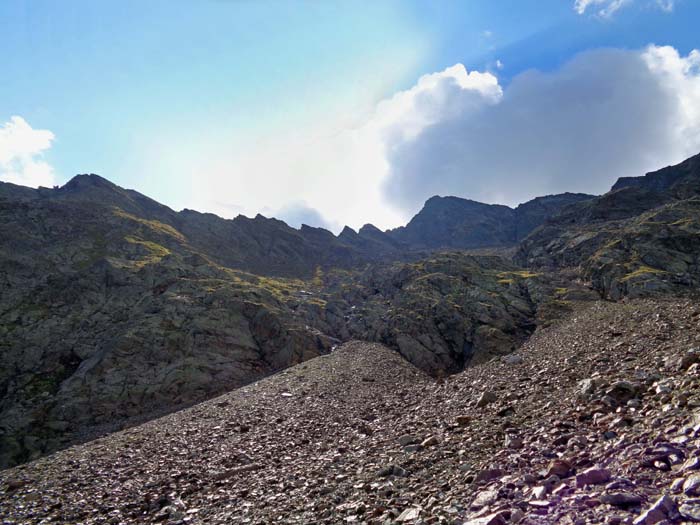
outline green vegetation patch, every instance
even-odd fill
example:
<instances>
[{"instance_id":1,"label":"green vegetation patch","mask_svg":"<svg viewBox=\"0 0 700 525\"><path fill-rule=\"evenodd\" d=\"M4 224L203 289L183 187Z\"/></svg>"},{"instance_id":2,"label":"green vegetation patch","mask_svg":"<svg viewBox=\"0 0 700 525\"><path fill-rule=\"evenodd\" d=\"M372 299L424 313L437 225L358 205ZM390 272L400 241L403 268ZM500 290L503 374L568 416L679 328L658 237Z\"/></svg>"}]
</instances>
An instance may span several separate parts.
<instances>
[{"instance_id":1,"label":"green vegetation patch","mask_svg":"<svg viewBox=\"0 0 700 525\"><path fill-rule=\"evenodd\" d=\"M114 214L119 217L134 221L144 226L157 233L163 234L171 237L182 243L186 242L185 237L176 229L169 225L156 220L147 220L128 213L116 206L113 210Z\"/></svg>"},{"instance_id":2,"label":"green vegetation patch","mask_svg":"<svg viewBox=\"0 0 700 525\"><path fill-rule=\"evenodd\" d=\"M149 253L143 258L133 262L132 264L137 268L141 268L146 265L157 263L163 258L171 254L170 250L154 242L137 238L133 236L127 235L124 239L129 243L144 247Z\"/></svg>"},{"instance_id":3,"label":"green vegetation patch","mask_svg":"<svg viewBox=\"0 0 700 525\"><path fill-rule=\"evenodd\" d=\"M533 272L526 270L520 271L511 271L499 272L497 275L500 279L505 280L511 280L514 278L520 278L525 279L537 277L541 275L540 273Z\"/></svg>"},{"instance_id":4,"label":"green vegetation patch","mask_svg":"<svg viewBox=\"0 0 700 525\"><path fill-rule=\"evenodd\" d=\"M636 270L624 276L621 280L621 282L626 282L632 279L643 276L648 275L653 275L664 274L668 273L667 271L647 266L641 266Z\"/></svg>"}]
</instances>

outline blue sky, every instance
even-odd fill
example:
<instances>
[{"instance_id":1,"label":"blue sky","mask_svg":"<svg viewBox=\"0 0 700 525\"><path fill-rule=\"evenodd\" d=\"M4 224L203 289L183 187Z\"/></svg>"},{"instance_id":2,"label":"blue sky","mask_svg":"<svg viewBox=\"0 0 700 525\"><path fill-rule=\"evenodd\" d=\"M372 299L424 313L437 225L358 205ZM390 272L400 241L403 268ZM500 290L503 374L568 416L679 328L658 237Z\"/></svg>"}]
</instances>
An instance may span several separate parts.
<instances>
[{"instance_id":1,"label":"blue sky","mask_svg":"<svg viewBox=\"0 0 700 525\"><path fill-rule=\"evenodd\" d=\"M514 204L533 195L485 189L489 166L457 145L436 159L436 145L464 136L465 128L486 125L478 119L509 101L511 88L523 98L530 70L557 75L580 55L604 47L641 54L648 45L671 46L688 65L684 81L696 74L690 55L699 45L697 33L700 3L689 0L520 0L453 2L258 1L210 0L89 1L7 0L0 4L3 80L0 84L0 126L5 125L5 153L0 140L0 179L30 184L39 180L63 184L76 173L96 172L123 186L134 188L177 209L188 207L231 216L261 212L297 222L305 220L337 230L346 222L355 228L369 221L386 228L403 223L432 192ZM455 64L496 78L503 96L485 94L482 84L463 83L456 100L439 86L456 84L451 72L436 80L420 99L441 96L452 101L438 113L423 114L415 133L394 130L416 120L404 107L391 111L391 122L377 118L377 107L397 94L411 92L422 75L442 72ZM15 115L28 126L20 150L9 150ZM543 191L581 188L563 175L555 183L532 185ZM661 151L634 169L677 159L681 151ZM480 111L453 110L478 91ZM404 170L408 156L397 158L396 152L410 151L411 165L423 166L420 174ZM611 173L589 191L601 191L617 174ZM692 81L676 98L686 100L696 87ZM618 168L626 158L593 169ZM438 130L450 128L452 134L437 141ZM37 130L37 145L25 145ZM518 182L525 184L529 175L523 171ZM609 66L610 56L598 59ZM445 123L462 122L458 129ZM526 97L525 105L539 106Z\"/></svg>"}]
</instances>

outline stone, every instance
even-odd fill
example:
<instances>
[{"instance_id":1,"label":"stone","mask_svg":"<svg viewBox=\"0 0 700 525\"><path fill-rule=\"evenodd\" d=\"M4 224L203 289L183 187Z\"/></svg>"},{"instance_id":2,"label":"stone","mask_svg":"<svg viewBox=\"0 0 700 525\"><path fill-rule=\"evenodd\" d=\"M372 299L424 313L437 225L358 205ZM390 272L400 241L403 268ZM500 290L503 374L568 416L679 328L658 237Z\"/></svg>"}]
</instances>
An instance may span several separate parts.
<instances>
[{"instance_id":1,"label":"stone","mask_svg":"<svg viewBox=\"0 0 700 525\"><path fill-rule=\"evenodd\" d=\"M531 485L537 482L537 477L532 474L528 473L525 473L522 477L522 483L529 485Z\"/></svg>"},{"instance_id":2,"label":"stone","mask_svg":"<svg viewBox=\"0 0 700 525\"><path fill-rule=\"evenodd\" d=\"M627 507L639 505L642 501L642 498L637 494L629 492L615 492L605 494L600 497L600 501L603 503L618 507Z\"/></svg>"},{"instance_id":3,"label":"stone","mask_svg":"<svg viewBox=\"0 0 700 525\"><path fill-rule=\"evenodd\" d=\"M694 456L687 459L681 467L681 471L685 471L696 470L700 469L700 457Z\"/></svg>"},{"instance_id":4,"label":"stone","mask_svg":"<svg viewBox=\"0 0 700 525\"><path fill-rule=\"evenodd\" d=\"M566 460L560 459L554 459L549 465L543 477L549 477L555 475L561 478L566 478L571 473L572 467L570 462Z\"/></svg>"},{"instance_id":5,"label":"stone","mask_svg":"<svg viewBox=\"0 0 700 525\"><path fill-rule=\"evenodd\" d=\"M417 520L420 516L421 508L417 507L413 507L406 509L397 517L397 521L403 523L412 521Z\"/></svg>"},{"instance_id":6,"label":"stone","mask_svg":"<svg viewBox=\"0 0 700 525\"><path fill-rule=\"evenodd\" d=\"M474 499L472 503L472 507L476 508L480 508L491 504L498 499L498 491L494 489L490 489L479 492Z\"/></svg>"},{"instance_id":7,"label":"stone","mask_svg":"<svg viewBox=\"0 0 700 525\"><path fill-rule=\"evenodd\" d=\"M700 495L700 473L696 474L693 474L687 477L684 482L682 489L685 494L691 496L696 496Z\"/></svg>"},{"instance_id":8,"label":"stone","mask_svg":"<svg viewBox=\"0 0 700 525\"><path fill-rule=\"evenodd\" d=\"M518 449L522 448L523 444L523 439L519 437L507 434L505 438L505 442L504 444L506 448L513 449Z\"/></svg>"},{"instance_id":9,"label":"stone","mask_svg":"<svg viewBox=\"0 0 700 525\"><path fill-rule=\"evenodd\" d=\"M463 523L463 525L506 525L508 522L506 518L506 513L503 511L499 511L482 517L471 519ZM512 517L511 518L511 522L513 522Z\"/></svg>"},{"instance_id":10,"label":"stone","mask_svg":"<svg viewBox=\"0 0 700 525\"><path fill-rule=\"evenodd\" d=\"M429 447L434 446L440 443L440 441L438 437L433 435L427 438L420 443L422 447Z\"/></svg>"},{"instance_id":11,"label":"stone","mask_svg":"<svg viewBox=\"0 0 700 525\"><path fill-rule=\"evenodd\" d=\"M678 478L674 479L670 486L670 491L675 494L681 493L685 479L683 478Z\"/></svg>"},{"instance_id":12,"label":"stone","mask_svg":"<svg viewBox=\"0 0 700 525\"><path fill-rule=\"evenodd\" d=\"M417 437L409 434L401 435L398 439L398 443L402 446L419 443L420 441Z\"/></svg>"},{"instance_id":13,"label":"stone","mask_svg":"<svg viewBox=\"0 0 700 525\"><path fill-rule=\"evenodd\" d=\"M579 391L579 395L586 397L591 396L597 389L601 385L601 380L598 378L589 378L582 380L578 383Z\"/></svg>"},{"instance_id":14,"label":"stone","mask_svg":"<svg viewBox=\"0 0 700 525\"><path fill-rule=\"evenodd\" d=\"M543 498L549 491L547 486L541 485L540 486L534 487L532 490L532 494L533 498L539 500Z\"/></svg>"},{"instance_id":15,"label":"stone","mask_svg":"<svg viewBox=\"0 0 700 525\"><path fill-rule=\"evenodd\" d=\"M384 467L377 472L377 477L387 477L391 476L404 477L407 475L407 471L401 467L396 465L391 464Z\"/></svg>"},{"instance_id":16,"label":"stone","mask_svg":"<svg viewBox=\"0 0 700 525\"><path fill-rule=\"evenodd\" d=\"M679 514L684 518L689 519L700 522L700 502L683 502L678 509Z\"/></svg>"},{"instance_id":17,"label":"stone","mask_svg":"<svg viewBox=\"0 0 700 525\"><path fill-rule=\"evenodd\" d=\"M588 485L594 485L608 482L611 477L610 471L606 469L597 467L591 467L576 475L576 483L577 487L582 488Z\"/></svg>"},{"instance_id":18,"label":"stone","mask_svg":"<svg viewBox=\"0 0 700 525\"><path fill-rule=\"evenodd\" d=\"M478 399L476 403L476 407L484 407L496 401L498 398L494 392L486 390L482 393Z\"/></svg>"},{"instance_id":19,"label":"stone","mask_svg":"<svg viewBox=\"0 0 700 525\"><path fill-rule=\"evenodd\" d=\"M504 471L500 469L484 469L478 473L475 479L475 482L488 481L504 476Z\"/></svg>"},{"instance_id":20,"label":"stone","mask_svg":"<svg viewBox=\"0 0 700 525\"><path fill-rule=\"evenodd\" d=\"M674 519L678 513L675 501L671 498L665 495L659 497L653 505L634 520L633 525L653 525L669 518Z\"/></svg>"},{"instance_id":21,"label":"stone","mask_svg":"<svg viewBox=\"0 0 700 525\"><path fill-rule=\"evenodd\" d=\"M614 399L616 403L623 404L634 398L638 390L638 386L628 381L617 381L610 386L605 392L605 395Z\"/></svg>"},{"instance_id":22,"label":"stone","mask_svg":"<svg viewBox=\"0 0 700 525\"><path fill-rule=\"evenodd\" d=\"M692 348L684 354L677 360L676 367L678 371L684 371L688 369L692 364L700 363L700 349Z\"/></svg>"},{"instance_id":23,"label":"stone","mask_svg":"<svg viewBox=\"0 0 700 525\"><path fill-rule=\"evenodd\" d=\"M5 483L7 487L8 492L12 492L21 488L28 484L27 480L16 478L8 478Z\"/></svg>"},{"instance_id":24,"label":"stone","mask_svg":"<svg viewBox=\"0 0 700 525\"><path fill-rule=\"evenodd\" d=\"M470 422L472 418L468 415L459 415L455 418L455 422L456 422L458 426L467 426Z\"/></svg>"},{"instance_id":25,"label":"stone","mask_svg":"<svg viewBox=\"0 0 700 525\"><path fill-rule=\"evenodd\" d=\"M515 365L522 364L524 359L520 356L516 354L509 354L504 356L500 359L506 364L511 365Z\"/></svg>"}]
</instances>

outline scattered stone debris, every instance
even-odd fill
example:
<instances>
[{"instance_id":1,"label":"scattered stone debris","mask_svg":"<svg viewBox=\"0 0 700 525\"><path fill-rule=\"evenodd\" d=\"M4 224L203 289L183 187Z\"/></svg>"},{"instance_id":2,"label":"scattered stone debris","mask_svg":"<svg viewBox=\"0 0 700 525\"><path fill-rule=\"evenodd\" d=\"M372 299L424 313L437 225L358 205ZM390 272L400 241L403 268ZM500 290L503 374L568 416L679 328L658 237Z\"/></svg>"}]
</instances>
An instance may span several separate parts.
<instances>
[{"instance_id":1,"label":"scattered stone debris","mask_svg":"<svg viewBox=\"0 0 700 525\"><path fill-rule=\"evenodd\" d=\"M700 329L693 300L634 300L624 303L596 303L536 333L518 352L524 359L518 366L498 358L440 381L431 378L382 345L349 342L332 353L213 400L0 473L0 522L12 525L41 523L84 524L329 524L587 525L592 524L642 525L700 523L700 362L679 362L700 346Z\"/></svg>"}]
</instances>

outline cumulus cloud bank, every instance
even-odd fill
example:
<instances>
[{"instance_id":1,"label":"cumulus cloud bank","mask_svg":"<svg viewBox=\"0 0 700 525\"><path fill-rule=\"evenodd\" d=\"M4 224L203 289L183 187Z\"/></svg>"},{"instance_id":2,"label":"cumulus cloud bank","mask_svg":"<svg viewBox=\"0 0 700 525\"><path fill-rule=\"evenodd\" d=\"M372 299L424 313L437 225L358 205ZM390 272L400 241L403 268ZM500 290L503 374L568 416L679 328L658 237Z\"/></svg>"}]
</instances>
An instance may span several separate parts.
<instances>
[{"instance_id":1,"label":"cumulus cloud bank","mask_svg":"<svg viewBox=\"0 0 700 525\"><path fill-rule=\"evenodd\" d=\"M41 186L51 187L55 182L54 172L51 166L42 159L42 153L49 149L54 138L54 134L48 130L35 130L20 116L12 116L9 121L0 126L0 180L26 186L36 187Z\"/></svg>"},{"instance_id":2,"label":"cumulus cloud bank","mask_svg":"<svg viewBox=\"0 0 700 525\"><path fill-rule=\"evenodd\" d=\"M384 134L388 173L382 183L386 199L405 212L413 213L433 194L452 194L486 202L516 204L535 196L566 191L605 192L617 177L640 175L649 170L680 161L700 150L700 52L694 51L683 58L673 47L650 46L640 51L609 49L584 52L554 72L529 71L519 75L504 89L492 74L479 74L477 84L460 83L453 72L464 70L459 66L448 69L416 95L407 116L395 119L396 123L417 121L419 125L405 133L388 124ZM403 99L402 93L389 101Z\"/></svg>"},{"instance_id":3,"label":"cumulus cloud bank","mask_svg":"<svg viewBox=\"0 0 700 525\"><path fill-rule=\"evenodd\" d=\"M329 228L337 232L346 224L356 229L369 221L383 229L404 224L432 195L455 195L491 203L515 205L536 196L569 191L600 193L607 191L618 176L635 176L682 160L700 151L700 54L697 50L683 57L672 47L650 46L641 50L602 49L581 53L555 71L525 71L503 86L494 72L467 71L461 63L421 77L413 86L379 102L359 126L342 126L330 120L325 129L295 130L293 135L273 137L237 155L217 157L219 163L198 170L201 207L230 216L230 210L210 205L223 195L240 196L235 201L246 205L239 212L278 217L297 227L302 223Z\"/></svg>"},{"instance_id":4,"label":"cumulus cloud bank","mask_svg":"<svg viewBox=\"0 0 700 525\"><path fill-rule=\"evenodd\" d=\"M356 229L369 221L386 228L406 222L404 211L389 205L382 194L381 180L389 173L385 146L413 140L426 127L449 118L456 111L463 116L497 101L501 95L501 89L495 76L488 73L469 72L459 64L443 71L422 76L414 86L379 102L358 126L339 125L336 121L321 123L315 129L295 129L293 134L267 138L242 153L216 156L218 162L198 171L201 183L194 185L201 207L226 215L230 210L210 204L224 195L241 196L236 202L246 204L240 211L250 217L258 212L282 218L295 227L302 223L329 228L338 233L346 224ZM468 92L471 96L456 98L456 92Z\"/></svg>"}]
</instances>

